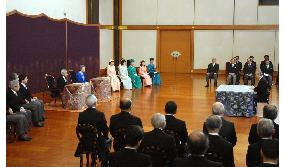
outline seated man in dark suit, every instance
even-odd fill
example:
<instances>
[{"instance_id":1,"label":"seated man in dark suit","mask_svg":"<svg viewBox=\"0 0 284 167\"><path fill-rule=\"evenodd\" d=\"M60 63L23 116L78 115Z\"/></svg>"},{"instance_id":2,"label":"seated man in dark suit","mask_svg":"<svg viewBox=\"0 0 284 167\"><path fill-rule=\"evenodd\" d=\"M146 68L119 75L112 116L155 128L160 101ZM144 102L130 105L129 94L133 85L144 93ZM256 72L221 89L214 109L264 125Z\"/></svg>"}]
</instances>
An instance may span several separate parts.
<instances>
[{"instance_id":1,"label":"seated man in dark suit","mask_svg":"<svg viewBox=\"0 0 284 167\"><path fill-rule=\"evenodd\" d=\"M239 56L237 56L235 57L237 69L236 78L236 83L238 86L240 82L240 78L242 67L242 62L239 61Z\"/></svg>"},{"instance_id":2,"label":"seated man in dark suit","mask_svg":"<svg viewBox=\"0 0 284 167\"><path fill-rule=\"evenodd\" d=\"M244 85L248 85L248 80L251 80L251 85L254 85L255 83L255 77L256 67L252 61L251 59L247 59L247 62L245 63L243 71L244 75Z\"/></svg>"},{"instance_id":3,"label":"seated man in dark suit","mask_svg":"<svg viewBox=\"0 0 284 167\"><path fill-rule=\"evenodd\" d=\"M223 116L224 115L225 109L223 104L219 102L215 102L212 106L212 114L215 115L219 116L222 120L222 126L219 132L219 135L223 137L226 140L231 143L233 147L235 146L237 141L236 132L235 130L234 123L229 121L225 120ZM205 123L204 122L203 129L204 133L208 133Z\"/></svg>"},{"instance_id":4,"label":"seated man in dark suit","mask_svg":"<svg viewBox=\"0 0 284 167\"><path fill-rule=\"evenodd\" d=\"M123 134L117 134L118 130L127 128L130 125L137 125L143 127L142 124L141 119L131 114L130 115L131 109L131 107L132 103L130 99L126 98L125 99L121 99L120 104L120 106L121 112L115 115L112 115L110 119L110 132L114 140L113 146L115 151L118 151L125 147L124 141L125 142L123 138Z\"/></svg>"},{"instance_id":5,"label":"seated man in dark suit","mask_svg":"<svg viewBox=\"0 0 284 167\"><path fill-rule=\"evenodd\" d=\"M187 158L179 159L177 158L173 163L173 167L220 167L223 166L219 163L215 163L217 162L210 161L205 158L205 152L206 154L208 147L209 149L209 142L208 138L203 132L199 131L193 131L189 136L188 144L189 148L190 156Z\"/></svg>"},{"instance_id":6,"label":"seated man in dark suit","mask_svg":"<svg viewBox=\"0 0 284 167\"><path fill-rule=\"evenodd\" d=\"M260 69L263 74L268 81L269 85L272 86L272 80L273 72L274 70L273 65L271 61L269 61L269 57L267 54L265 57L265 60L261 62L260 67Z\"/></svg>"},{"instance_id":7,"label":"seated man in dark suit","mask_svg":"<svg viewBox=\"0 0 284 167\"><path fill-rule=\"evenodd\" d=\"M261 164L262 162L262 158L260 153L262 144L265 140L272 139L272 136L274 132L274 126L272 120L264 118L263 118L258 122L257 129L258 134L261 138L261 140L256 143L249 145L248 148L246 156L246 163L247 167L253 167Z\"/></svg>"},{"instance_id":8,"label":"seated man in dark suit","mask_svg":"<svg viewBox=\"0 0 284 167\"><path fill-rule=\"evenodd\" d=\"M19 91L19 95L22 99L23 103L23 107L32 111L32 119L34 123L35 126L42 127L44 126L44 115L45 111L44 109L44 105L43 101L37 98L38 97L33 97L29 90L27 86L28 80L28 76L24 74L21 74L19 77L20 87Z\"/></svg>"},{"instance_id":9,"label":"seated man in dark suit","mask_svg":"<svg viewBox=\"0 0 284 167\"><path fill-rule=\"evenodd\" d=\"M19 82L18 80L14 80L9 82L9 89L7 90L6 99L7 100L6 103L7 108L11 108L13 112L13 113L20 114L24 115L29 123L33 122L32 121L32 114L30 110L25 109L22 105L23 105L22 100L22 99L18 94L20 87Z\"/></svg>"},{"instance_id":10,"label":"seated man in dark suit","mask_svg":"<svg viewBox=\"0 0 284 167\"><path fill-rule=\"evenodd\" d=\"M183 121L179 119L174 116L176 114L177 110L177 106L175 102L173 101L168 101L165 106L165 110L166 114L165 116L166 120L166 126L164 129L164 130L167 134L167 131L173 131L178 134L178 138L175 134L173 137L175 138L178 155L180 157L185 157L188 151L187 142L188 138L188 134L185 121Z\"/></svg>"},{"instance_id":11,"label":"seated man in dark suit","mask_svg":"<svg viewBox=\"0 0 284 167\"><path fill-rule=\"evenodd\" d=\"M274 125L275 132L274 132L272 137L275 139L279 139L279 125L275 123L275 119L276 119L278 114L278 110L276 106L272 105L265 105L263 109L263 118L266 118L272 120ZM251 127L249 134L248 140L249 144L257 143L257 142L261 140L261 137L258 135L257 130L257 124L252 124Z\"/></svg>"},{"instance_id":12,"label":"seated man in dark suit","mask_svg":"<svg viewBox=\"0 0 284 167\"><path fill-rule=\"evenodd\" d=\"M232 58L230 62L230 64L228 64L227 71L228 69L227 74L228 72L227 81L227 85L231 84L231 82L234 86L236 83L236 78L238 73L238 69L237 67L235 58ZM233 79L233 83L232 81Z\"/></svg>"},{"instance_id":13,"label":"seated man in dark suit","mask_svg":"<svg viewBox=\"0 0 284 167\"><path fill-rule=\"evenodd\" d=\"M276 139L268 139L264 141L261 146L261 154L263 158L263 163L258 166L259 167L278 167L279 161L279 141Z\"/></svg>"},{"instance_id":14,"label":"seated man in dark suit","mask_svg":"<svg viewBox=\"0 0 284 167\"><path fill-rule=\"evenodd\" d=\"M208 87L209 85L209 79L214 79L214 86L217 86L217 82L219 69L219 64L216 63L216 58L213 58L212 61L213 62L209 64L207 70L206 81L207 83L205 87Z\"/></svg>"},{"instance_id":15,"label":"seated man in dark suit","mask_svg":"<svg viewBox=\"0 0 284 167\"><path fill-rule=\"evenodd\" d=\"M233 147L231 143L230 143L220 136L219 137L219 132L222 126L222 120L219 116L215 115L212 115L208 117L205 123L207 131L208 131L209 144L209 148L205 156L210 160L222 163L224 167L233 167L235 166L234 162L234 158ZM213 156L216 155L217 155L217 157Z\"/></svg>"},{"instance_id":16,"label":"seated man in dark suit","mask_svg":"<svg viewBox=\"0 0 284 167\"><path fill-rule=\"evenodd\" d=\"M151 123L154 128L153 130L144 134L144 138L139 148L139 151L146 154L150 155L152 158L152 166L155 167L163 167L161 166L169 167L171 166L173 161L176 157L176 150L175 139L171 136L163 132L163 128L164 129L166 125L165 116L159 113L155 113L151 119ZM154 150L150 148L154 148L153 147L157 148L157 150ZM149 147L151 150L152 151L149 151Z\"/></svg>"},{"instance_id":17,"label":"seated man in dark suit","mask_svg":"<svg viewBox=\"0 0 284 167\"><path fill-rule=\"evenodd\" d=\"M254 88L254 91L257 93L255 98L256 98L255 102L264 102L268 103L269 99L269 87L270 87L268 82L264 77L260 71L259 76L259 81L257 87Z\"/></svg>"},{"instance_id":18,"label":"seated man in dark suit","mask_svg":"<svg viewBox=\"0 0 284 167\"><path fill-rule=\"evenodd\" d=\"M254 56L250 56L249 59L251 59L252 65L256 67L257 67L256 62L254 60Z\"/></svg>"},{"instance_id":19,"label":"seated man in dark suit","mask_svg":"<svg viewBox=\"0 0 284 167\"><path fill-rule=\"evenodd\" d=\"M131 125L127 127L126 132L125 139L126 145L123 149L123 150L116 152L110 154L109 159L109 167L152 167L151 158L150 156L140 153L137 152L137 148L138 148L143 138L144 133L142 128L139 126Z\"/></svg>"},{"instance_id":20,"label":"seated man in dark suit","mask_svg":"<svg viewBox=\"0 0 284 167\"><path fill-rule=\"evenodd\" d=\"M65 85L69 84L68 83L68 78L67 80L68 74L68 73L66 69L62 69L61 72L61 76L57 78L57 88L60 89L61 93L64 89Z\"/></svg>"},{"instance_id":21,"label":"seated man in dark suit","mask_svg":"<svg viewBox=\"0 0 284 167\"><path fill-rule=\"evenodd\" d=\"M88 82L86 75L85 71L86 73L86 67L84 65L80 65L80 71L78 71L76 75L76 79L78 83L83 83Z\"/></svg>"}]
</instances>

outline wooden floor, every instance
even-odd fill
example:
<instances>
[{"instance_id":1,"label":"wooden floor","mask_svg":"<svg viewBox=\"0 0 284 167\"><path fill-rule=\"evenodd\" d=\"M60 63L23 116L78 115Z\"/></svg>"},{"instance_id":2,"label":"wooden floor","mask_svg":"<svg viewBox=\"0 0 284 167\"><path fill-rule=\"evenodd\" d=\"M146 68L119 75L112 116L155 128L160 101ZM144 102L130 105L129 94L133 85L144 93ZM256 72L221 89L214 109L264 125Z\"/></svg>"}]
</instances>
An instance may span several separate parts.
<instances>
[{"instance_id":1,"label":"wooden floor","mask_svg":"<svg viewBox=\"0 0 284 167\"><path fill-rule=\"evenodd\" d=\"M122 97L130 97L133 101L133 105L132 114L139 116L142 120L145 132L151 130L150 119L153 113L157 112L164 113L164 104L169 100L175 100L178 105L178 110L177 117L186 121L187 127L190 133L194 130L201 130L203 123L207 116L211 114L211 106L215 99L215 91L214 87L210 88L205 88L204 75L175 74L161 74L162 86L131 91L123 91L113 94L112 101L105 103L100 103L97 108L105 113L108 121L110 116L119 112L119 99ZM75 131L78 116L78 112L72 112L61 110L59 102L56 107L51 107L55 104L47 104L45 108L52 108L46 111L47 120L45 128L33 128L28 134L33 138L31 142L22 142L18 141L15 143L7 144L7 156L6 158L8 167L15 167L19 166L24 167L75 167L79 166L79 159L73 156L76 148L77 142ZM257 117L250 118L238 117L228 117L227 119L235 123L238 139L237 144L234 148L234 154L236 167L241 167L245 166L245 157L248 144L247 140L249 131L251 124L257 122ZM271 96L271 103L278 105L279 94L277 88L273 85ZM219 84L225 83L224 76L220 76Z\"/></svg>"}]
</instances>

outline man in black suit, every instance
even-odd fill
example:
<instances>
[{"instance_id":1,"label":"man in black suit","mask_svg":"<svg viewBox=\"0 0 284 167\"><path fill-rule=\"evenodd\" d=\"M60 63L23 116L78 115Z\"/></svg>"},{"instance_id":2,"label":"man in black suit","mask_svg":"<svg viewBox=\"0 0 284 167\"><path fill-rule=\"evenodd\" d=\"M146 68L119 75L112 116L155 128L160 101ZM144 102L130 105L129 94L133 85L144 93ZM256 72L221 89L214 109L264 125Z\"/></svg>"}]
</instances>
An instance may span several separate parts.
<instances>
[{"instance_id":1,"label":"man in black suit","mask_svg":"<svg viewBox=\"0 0 284 167\"><path fill-rule=\"evenodd\" d=\"M217 86L217 82L219 69L219 64L216 63L216 58L213 58L212 61L213 62L209 64L207 70L206 81L207 83L205 87L208 87L209 85L209 79L214 79L214 86Z\"/></svg>"},{"instance_id":2,"label":"man in black suit","mask_svg":"<svg viewBox=\"0 0 284 167\"><path fill-rule=\"evenodd\" d=\"M232 79L233 81L232 85L233 84L234 86L236 83L236 79L238 71L238 68L237 67L235 58L232 58L230 62L230 64L228 64L227 70L228 70L227 74L228 72L227 81L227 85L231 84Z\"/></svg>"},{"instance_id":3,"label":"man in black suit","mask_svg":"<svg viewBox=\"0 0 284 167\"><path fill-rule=\"evenodd\" d=\"M258 122L257 129L258 134L261 138L261 140L255 143L248 146L248 148L246 156L246 161L247 167L253 167L261 164L262 162L262 158L260 153L262 144L265 140L272 139L272 136L274 132L274 126L272 120L265 118L263 118Z\"/></svg>"},{"instance_id":4,"label":"man in black suit","mask_svg":"<svg viewBox=\"0 0 284 167\"><path fill-rule=\"evenodd\" d=\"M260 66L261 71L265 77L268 81L269 85L272 86L272 79L273 71L274 71L272 62L268 60L266 60L264 64L263 62Z\"/></svg>"},{"instance_id":5,"label":"man in black suit","mask_svg":"<svg viewBox=\"0 0 284 167\"><path fill-rule=\"evenodd\" d=\"M68 78L68 73L66 69L61 69L61 76L57 78L57 88L62 92L64 89L65 85L69 84L68 83L67 76Z\"/></svg>"},{"instance_id":6,"label":"man in black suit","mask_svg":"<svg viewBox=\"0 0 284 167\"><path fill-rule=\"evenodd\" d=\"M256 62L254 60L254 56L250 56L249 59L251 59L252 65L256 67L257 67Z\"/></svg>"},{"instance_id":7,"label":"man in black suit","mask_svg":"<svg viewBox=\"0 0 284 167\"><path fill-rule=\"evenodd\" d=\"M120 101L120 106L121 112L115 115L111 116L110 121L110 132L114 140L113 146L115 151L118 151L125 147L123 136L125 134L119 134L118 131L126 128L130 125L137 125L142 127L143 128L142 124L141 119L131 114L130 115L131 109L131 107L132 103L130 99L126 98Z\"/></svg>"},{"instance_id":8,"label":"man in black suit","mask_svg":"<svg viewBox=\"0 0 284 167\"><path fill-rule=\"evenodd\" d=\"M206 154L206 157L210 160L218 162L222 162L222 163L224 167L233 167L235 166L234 161L233 147L231 143L230 143L220 136L219 137L219 132L222 126L222 120L219 116L215 115L212 115L208 117L205 123L207 131L208 131L209 143L209 148ZM211 155L217 155L217 157L213 156Z\"/></svg>"},{"instance_id":9,"label":"man in black suit","mask_svg":"<svg viewBox=\"0 0 284 167\"><path fill-rule=\"evenodd\" d=\"M190 156L187 158L180 159L176 159L173 164L173 167L220 167L223 166L219 163L215 163L217 162L210 161L205 158L205 154L207 151L209 146L209 142L208 138L203 132L199 131L193 131L189 136L188 144L189 148Z\"/></svg>"},{"instance_id":10,"label":"man in black suit","mask_svg":"<svg viewBox=\"0 0 284 167\"><path fill-rule=\"evenodd\" d=\"M233 147L236 145L237 139L234 123L229 121L225 120L223 116L225 112L225 109L223 104L219 102L215 102L212 106L212 114L220 117L222 121L222 125L220 131L219 130L219 135L225 139L227 141L231 143ZM203 129L204 133L208 133L205 123L204 122Z\"/></svg>"},{"instance_id":11,"label":"man in black suit","mask_svg":"<svg viewBox=\"0 0 284 167\"><path fill-rule=\"evenodd\" d=\"M275 123L275 119L276 119L278 114L278 110L276 106L274 105L265 105L263 109L263 118L265 118L269 119L273 121L274 129L274 133L272 137L275 139L279 139L279 125ZM249 134L248 140L249 144L257 143L257 142L261 140L261 137L258 135L257 130L257 124L252 124L251 127Z\"/></svg>"},{"instance_id":12,"label":"man in black suit","mask_svg":"<svg viewBox=\"0 0 284 167\"><path fill-rule=\"evenodd\" d=\"M116 152L110 154L109 159L109 167L152 167L151 158L151 157L142 153L137 152L137 148L138 148L140 144L144 134L143 129L139 126L132 125L128 126L126 130L125 141L126 145L123 149L123 150Z\"/></svg>"},{"instance_id":13,"label":"man in black suit","mask_svg":"<svg viewBox=\"0 0 284 167\"><path fill-rule=\"evenodd\" d=\"M256 97L256 102L264 102L268 103L269 95L269 87L270 87L268 82L264 77L260 71L259 75L260 77L257 87L254 88L254 91L258 93L256 95L255 99Z\"/></svg>"},{"instance_id":14,"label":"man in black suit","mask_svg":"<svg viewBox=\"0 0 284 167\"><path fill-rule=\"evenodd\" d=\"M276 139L268 139L264 141L263 142L261 146L261 154L263 158L263 163L258 166L259 167L278 167L279 161L279 141Z\"/></svg>"},{"instance_id":15,"label":"man in black suit","mask_svg":"<svg viewBox=\"0 0 284 167\"><path fill-rule=\"evenodd\" d=\"M166 126L164 129L165 132L174 132L178 134L173 136L175 139L179 158L180 157L184 157L187 155L188 151L187 142L188 138L188 134L185 121L183 121L179 119L174 116L176 114L177 110L177 106L175 102L173 101L168 101L165 106L165 110L166 116L165 114L166 122Z\"/></svg>"},{"instance_id":16,"label":"man in black suit","mask_svg":"<svg viewBox=\"0 0 284 167\"><path fill-rule=\"evenodd\" d=\"M164 127L165 129L166 123L165 116L159 113L155 113L151 119L151 123L154 128L153 130L144 134L144 138L139 148L139 152L140 151L151 156L152 158L152 166L155 167L160 167L164 166L168 167L171 166L173 161L176 157L176 150L175 139L171 136L163 132ZM153 147L160 148L156 150L150 150L152 151L147 150L147 148L151 148Z\"/></svg>"},{"instance_id":17,"label":"man in black suit","mask_svg":"<svg viewBox=\"0 0 284 167\"><path fill-rule=\"evenodd\" d=\"M251 80L251 85L254 85L255 83L255 77L256 67L254 63L252 63L252 61L250 58L246 60L248 61L245 63L243 71L244 75L244 85L248 85L248 80Z\"/></svg>"},{"instance_id":18,"label":"man in black suit","mask_svg":"<svg viewBox=\"0 0 284 167\"><path fill-rule=\"evenodd\" d=\"M32 111L32 119L34 123L35 126L42 127L44 126L44 115L45 111L44 109L44 105L43 101L38 99L37 97L33 97L30 92L27 86L28 80L28 76L24 74L22 74L19 76L20 88L18 94L22 99L23 103L23 107Z\"/></svg>"},{"instance_id":19,"label":"man in black suit","mask_svg":"<svg viewBox=\"0 0 284 167\"><path fill-rule=\"evenodd\" d=\"M239 61L239 56L237 56L235 57L237 69L236 78L236 84L239 85L240 81L240 76L242 68L242 62Z\"/></svg>"}]
</instances>

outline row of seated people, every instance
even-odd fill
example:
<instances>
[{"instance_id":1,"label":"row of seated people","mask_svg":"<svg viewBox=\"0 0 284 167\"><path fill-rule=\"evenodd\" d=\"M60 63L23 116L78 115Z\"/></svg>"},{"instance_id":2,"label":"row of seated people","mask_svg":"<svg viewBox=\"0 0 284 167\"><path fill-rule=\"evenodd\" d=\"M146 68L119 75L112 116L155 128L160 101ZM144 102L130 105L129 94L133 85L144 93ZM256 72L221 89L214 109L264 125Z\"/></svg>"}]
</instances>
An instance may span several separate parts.
<instances>
[{"instance_id":1,"label":"row of seated people","mask_svg":"<svg viewBox=\"0 0 284 167\"><path fill-rule=\"evenodd\" d=\"M26 141L30 141L32 138L27 135L28 131L31 127L31 125L38 127L43 127L44 125L45 115L44 117L45 112L44 105L43 101L37 98L32 96L29 90L27 85L28 81L28 76L22 73L19 77L17 73L12 73L9 77L9 87L6 94L6 105L7 109L6 114L6 118L7 124L11 123L15 124L16 128L16 132L19 137L19 140Z\"/></svg>"},{"instance_id":2,"label":"row of seated people","mask_svg":"<svg viewBox=\"0 0 284 167\"><path fill-rule=\"evenodd\" d=\"M82 125L89 124L96 127L96 131L105 141L99 146L105 148L110 147L108 134L109 130L114 139L113 143L114 153L110 153L109 156L101 156L102 166L109 164L116 167L149 166L157 167L166 166L190 166L187 161L207 161L206 159L218 162L205 165L208 166L218 163L226 167L234 167L234 159L233 148L237 142L236 133L234 123L227 121L223 116L225 110L223 104L219 102L214 103L212 107L213 115L209 116L206 120L203 127L203 131L209 143L208 148L204 146L199 148L203 155L198 155L201 159L194 159L196 152L192 151L193 143L188 141L188 134L185 122L175 117L177 110L177 105L173 100L166 103L165 108L166 116L159 113L154 114L151 120L152 125L154 129L149 132L143 133L143 126L140 118L131 114L131 107L132 103L130 99L121 99L120 104L121 113L111 116L109 129L103 112L96 110L96 103L97 99L93 94L86 98L86 103L89 108L83 112L79 114L78 123L78 127ZM253 124L250 131L249 138L249 144L247 158L247 166L250 167L263 163L260 152L262 143L268 139L278 139L279 133L279 126L273 121L276 119L278 111L276 107L271 105L264 106L263 114L264 118L260 120L258 124ZM75 155L76 157L80 157L83 152L82 141L86 141L86 139L79 142ZM138 135L128 140L128 129L139 129L131 135ZM177 158L187 158L182 160L174 160ZM147 159L147 154L152 159ZM197 135L194 132L192 137ZM202 136L202 132L197 133ZM131 126L136 126L135 128Z\"/></svg>"},{"instance_id":3,"label":"row of seated people","mask_svg":"<svg viewBox=\"0 0 284 167\"><path fill-rule=\"evenodd\" d=\"M248 85L248 81L251 81L251 85L255 85L255 81L257 65L255 61L253 56L250 56L247 60L243 68L242 62L239 61L239 56L237 56L229 60L231 61L226 63L227 81L228 86L229 84L238 85L240 82L241 71L243 70L243 80L245 85ZM262 60L260 66L261 75L263 75L267 80L270 86L272 85L272 79L274 68L273 70L273 65L271 61L269 61L269 56L265 54L263 62ZM216 58L213 58L211 63L208 65L206 79L206 83L207 81L206 87L210 86L209 85L209 80L214 79L214 86L217 86L217 82L219 69L219 64L216 63Z\"/></svg>"}]
</instances>

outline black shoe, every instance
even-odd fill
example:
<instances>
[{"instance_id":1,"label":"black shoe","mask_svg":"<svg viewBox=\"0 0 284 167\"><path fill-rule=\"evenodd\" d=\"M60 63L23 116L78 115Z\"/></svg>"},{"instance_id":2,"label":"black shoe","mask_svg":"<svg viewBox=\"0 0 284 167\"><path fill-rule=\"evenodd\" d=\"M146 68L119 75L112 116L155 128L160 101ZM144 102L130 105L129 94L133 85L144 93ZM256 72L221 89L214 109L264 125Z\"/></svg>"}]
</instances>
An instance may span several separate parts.
<instances>
[{"instance_id":1,"label":"black shoe","mask_svg":"<svg viewBox=\"0 0 284 167\"><path fill-rule=\"evenodd\" d=\"M31 141L32 139L32 138L28 136L26 135L27 134L20 136L19 140L22 141Z\"/></svg>"}]
</instances>

